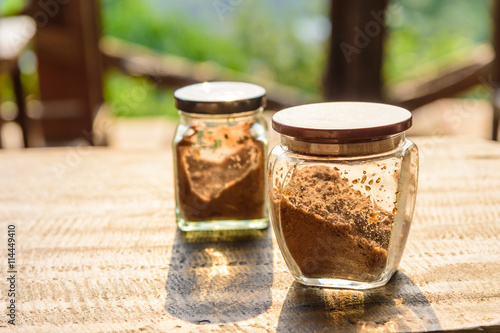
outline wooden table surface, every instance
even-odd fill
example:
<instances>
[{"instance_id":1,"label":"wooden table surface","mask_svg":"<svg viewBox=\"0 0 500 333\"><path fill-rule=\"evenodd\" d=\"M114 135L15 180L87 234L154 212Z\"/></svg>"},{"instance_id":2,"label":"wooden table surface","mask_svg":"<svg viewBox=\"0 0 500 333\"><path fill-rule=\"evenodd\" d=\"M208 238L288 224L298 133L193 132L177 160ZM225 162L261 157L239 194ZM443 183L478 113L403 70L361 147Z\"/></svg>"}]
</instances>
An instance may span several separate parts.
<instances>
[{"instance_id":1,"label":"wooden table surface","mask_svg":"<svg viewBox=\"0 0 500 333\"><path fill-rule=\"evenodd\" d=\"M15 225L16 268L16 327L25 332L134 331L183 332L246 331L256 332L377 331L425 331L485 327L492 331L500 331L500 143L457 137L416 138L421 154L421 168L416 213L400 269L387 286L366 292L303 287L295 282L287 270L271 231L239 233L199 233L181 234L175 226L172 160L171 150L115 150L103 148L55 148L0 151L0 262L1 308L8 306L7 230L9 225ZM0 331L10 326L4 310L0 316Z\"/></svg>"}]
</instances>

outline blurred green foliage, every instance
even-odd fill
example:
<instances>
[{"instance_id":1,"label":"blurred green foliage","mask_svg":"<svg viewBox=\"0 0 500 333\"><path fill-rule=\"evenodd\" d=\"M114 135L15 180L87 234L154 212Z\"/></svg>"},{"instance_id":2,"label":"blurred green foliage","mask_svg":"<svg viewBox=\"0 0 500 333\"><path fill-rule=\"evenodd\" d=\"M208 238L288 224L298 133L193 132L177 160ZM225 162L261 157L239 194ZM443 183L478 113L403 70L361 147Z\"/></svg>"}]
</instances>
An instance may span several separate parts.
<instances>
[{"instance_id":1,"label":"blurred green foliage","mask_svg":"<svg viewBox=\"0 0 500 333\"><path fill-rule=\"evenodd\" d=\"M22 9L26 2L26 0L0 0L0 16L11 15L13 15L17 13Z\"/></svg>"},{"instance_id":2,"label":"blurred green foliage","mask_svg":"<svg viewBox=\"0 0 500 333\"><path fill-rule=\"evenodd\" d=\"M394 82L417 77L424 74L428 74L458 60L475 45L490 41L491 25L490 1L486 0L392 0L388 12L389 34L387 39L384 71L386 82Z\"/></svg>"},{"instance_id":3,"label":"blurred green foliage","mask_svg":"<svg viewBox=\"0 0 500 333\"><path fill-rule=\"evenodd\" d=\"M297 87L310 92L320 93L327 49L325 41L301 40L296 30L307 28L300 23L312 19L327 18L329 0L295 1L274 0L234 1L225 0L215 1L185 0L182 4L164 6L158 5L161 0L152 0L141 2L130 0L103 0L105 33L150 47L163 52L179 55L198 61L213 61L225 67L263 77L280 83ZM475 45L489 40L490 28L489 0L392 0L387 12L388 28L384 74L386 82L393 83L431 73L446 65L458 60ZM140 113L157 113L159 106L154 110L136 110ZM174 113L164 105L168 114Z\"/></svg>"},{"instance_id":4,"label":"blurred green foliage","mask_svg":"<svg viewBox=\"0 0 500 333\"><path fill-rule=\"evenodd\" d=\"M103 25L103 34L109 35L146 46L162 52L185 57L197 61L211 61L228 68L262 77L311 92L319 93L327 54L326 41L328 30L327 19L329 0L211 0L207 1L197 0L170 1L158 0L101 0ZM387 40L384 73L386 82L392 83L426 74L455 61L477 44L488 41L490 37L491 24L488 0L391 0L387 14L389 34ZM171 91L150 88L143 79L128 77L115 72L105 73L105 99L117 116L176 115ZM25 0L0 0L0 15L11 14L19 11ZM4 99L10 97L4 80L0 80L0 87ZM24 80L36 82L34 74L25 75Z\"/></svg>"},{"instance_id":5,"label":"blurred green foliage","mask_svg":"<svg viewBox=\"0 0 500 333\"><path fill-rule=\"evenodd\" d=\"M255 1L224 1L228 5L223 8L217 7L216 1L187 0L181 4L167 4L152 0L141 2L133 0L102 0L103 10L103 33L144 45L159 51L185 57L195 61L209 61L217 63L227 68L265 78L313 92L319 91L321 82L320 78L325 54L323 45L319 43L313 44L300 42L289 23L303 13L303 8L309 8L308 16L321 16L326 12L327 2L317 0L315 6L306 2L302 5L288 8L285 1L276 1L271 5L263 0ZM131 112L122 108L114 109L117 115L157 114L160 109L170 116L176 112L166 105L155 105L148 102ZM105 93L108 101L119 97L120 93L113 89L126 81L128 85L133 85L134 80L118 75L108 76ZM284 11L293 16L278 15ZM148 92L153 98L153 92Z\"/></svg>"},{"instance_id":6,"label":"blurred green foliage","mask_svg":"<svg viewBox=\"0 0 500 333\"><path fill-rule=\"evenodd\" d=\"M120 117L159 116L177 117L177 111L174 106L173 91L159 89L152 83L143 78L129 77L117 72L110 72L105 75L105 98L107 103L115 116Z\"/></svg>"}]
</instances>

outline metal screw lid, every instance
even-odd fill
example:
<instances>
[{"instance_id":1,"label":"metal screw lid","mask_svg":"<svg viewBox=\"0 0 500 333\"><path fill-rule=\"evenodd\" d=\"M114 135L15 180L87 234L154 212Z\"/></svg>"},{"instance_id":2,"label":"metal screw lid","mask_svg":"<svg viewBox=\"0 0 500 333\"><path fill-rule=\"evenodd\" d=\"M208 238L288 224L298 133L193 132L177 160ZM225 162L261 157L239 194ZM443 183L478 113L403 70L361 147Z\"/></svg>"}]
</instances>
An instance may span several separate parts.
<instances>
[{"instance_id":1,"label":"metal screw lid","mask_svg":"<svg viewBox=\"0 0 500 333\"><path fill-rule=\"evenodd\" d=\"M376 103L352 102L331 102L302 105L285 109L274 114L272 121L272 128L281 134L293 137L299 140L321 143L334 143L351 142L371 140L400 133L411 127L412 123L412 114L407 110L396 106Z\"/></svg>"},{"instance_id":2,"label":"metal screw lid","mask_svg":"<svg viewBox=\"0 0 500 333\"><path fill-rule=\"evenodd\" d=\"M180 110L188 113L211 114L229 114L249 111L258 109L265 106L266 98L265 100L266 91L263 87L253 84L241 82L235 82L222 81L218 82L207 82L190 85L177 89L174 93L176 107Z\"/></svg>"}]
</instances>

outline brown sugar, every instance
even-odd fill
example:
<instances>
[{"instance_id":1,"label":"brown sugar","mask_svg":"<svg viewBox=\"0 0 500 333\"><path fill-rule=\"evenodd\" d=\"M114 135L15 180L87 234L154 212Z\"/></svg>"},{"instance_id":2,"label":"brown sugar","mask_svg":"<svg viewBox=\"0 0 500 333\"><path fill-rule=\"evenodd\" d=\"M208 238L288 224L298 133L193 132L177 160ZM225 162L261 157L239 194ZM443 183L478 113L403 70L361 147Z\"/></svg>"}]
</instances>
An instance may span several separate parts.
<instances>
[{"instance_id":1,"label":"brown sugar","mask_svg":"<svg viewBox=\"0 0 500 333\"><path fill-rule=\"evenodd\" d=\"M279 218L282 233L290 254L304 275L310 278L335 278L368 281L376 279L385 268L390 235L394 218L392 214L382 210L367 196L356 190L333 167L313 165L296 168L289 182L281 191L274 189L272 196L273 213L275 218Z\"/></svg>"},{"instance_id":2,"label":"brown sugar","mask_svg":"<svg viewBox=\"0 0 500 333\"><path fill-rule=\"evenodd\" d=\"M244 128L219 129L214 132L207 132L193 131L190 136L186 136L176 147L177 153L178 201L182 216L188 221L231 220L256 219L265 217L265 200L264 161L265 149L263 143L254 139L249 135L250 125L246 124ZM199 141L209 143L210 147L200 147Z\"/></svg>"}]
</instances>

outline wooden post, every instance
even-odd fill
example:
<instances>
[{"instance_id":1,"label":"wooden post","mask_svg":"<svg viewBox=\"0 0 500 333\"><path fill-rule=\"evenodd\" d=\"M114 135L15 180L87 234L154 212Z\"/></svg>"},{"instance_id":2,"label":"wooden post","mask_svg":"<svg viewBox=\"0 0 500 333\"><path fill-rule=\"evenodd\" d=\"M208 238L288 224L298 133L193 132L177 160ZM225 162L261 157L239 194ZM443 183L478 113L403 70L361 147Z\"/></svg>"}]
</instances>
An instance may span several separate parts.
<instances>
[{"instance_id":1,"label":"wooden post","mask_svg":"<svg viewBox=\"0 0 500 333\"><path fill-rule=\"evenodd\" d=\"M332 27L326 73L324 77L324 98L331 101L347 100L366 101L382 101L382 79L383 47L385 32L385 17L388 0L373 0L369 1L361 0L331 0L330 16Z\"/></svg>"},{"instance_id":2,"label":"wooden post","mask_svg":"<svg viewBox=\"0 0 500 333\"><path fill-rule=\"evenodd\" d=\"M498 140L498 133L500 118L500 0L493 0L493 39L492 43L494 48L495 54L495 58L493 62L492 83L491 83L493 92L492 97L493 113L492 136L492 140Z\"/></svg>"},{"instance_id":3,"label":"wooden post","mask_svg":"<svg viewBox=\"0 0 500 333\"><path fill-rule=\"evenodd\" d=\"M26 104L24 92L21 79L21 73L17 63L12 70L11 73L13 84L15 98L18 109L18 114L15 120L18 123L22 130L23 142L24 147L29 147L29 134L28 119L26 113Z\"/></svg>"}]
</instances>

